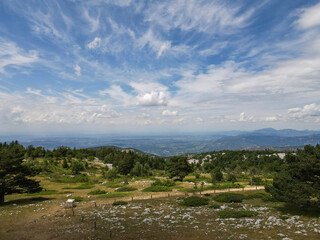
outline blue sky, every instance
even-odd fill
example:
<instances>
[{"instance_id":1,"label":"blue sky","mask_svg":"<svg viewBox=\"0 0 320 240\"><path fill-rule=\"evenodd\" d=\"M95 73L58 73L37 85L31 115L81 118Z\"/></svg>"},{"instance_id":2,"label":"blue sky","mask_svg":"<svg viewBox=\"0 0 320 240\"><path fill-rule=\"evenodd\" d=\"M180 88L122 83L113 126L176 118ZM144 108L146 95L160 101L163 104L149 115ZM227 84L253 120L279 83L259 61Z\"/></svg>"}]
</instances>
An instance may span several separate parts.
<instances>
[{"instance_id":1,"label":"blue sky","mask_svg":"<svg viewBox=\"0 0 320 240\"><path fill-rule=\"evenodd\" d=\"M42 1L2 0L0 4L0 133L109 133L188 132L232 130L248 130L266 127L306 129L320 129L320 1L303 0L263 1L224 1L178 0L172 1L90 0Z\"/></svg>"}]
</instances>

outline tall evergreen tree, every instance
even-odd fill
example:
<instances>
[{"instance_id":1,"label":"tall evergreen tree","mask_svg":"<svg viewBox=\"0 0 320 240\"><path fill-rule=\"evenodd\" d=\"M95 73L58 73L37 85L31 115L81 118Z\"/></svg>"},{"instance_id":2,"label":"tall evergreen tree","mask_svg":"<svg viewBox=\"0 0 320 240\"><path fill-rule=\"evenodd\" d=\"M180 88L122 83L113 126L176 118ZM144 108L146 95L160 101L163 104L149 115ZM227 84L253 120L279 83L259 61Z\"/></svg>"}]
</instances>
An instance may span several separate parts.
<instances>
[{"instance_id":1,"label":"tall evergreen tree","mask_svg":"<svg viewBox=\"0 0 320 240\"><path fill-rule=\"evenodd\" d=\"M13 142L10 144L2 144L0 151L0 205L4 203L4 197L9 194L27 192L31 193L41 191L42 187L41 189L39 182L29 178L36 175L37 171L23 162L25 152L24 147L17 142Z\"/></svg>"}]
</instances>

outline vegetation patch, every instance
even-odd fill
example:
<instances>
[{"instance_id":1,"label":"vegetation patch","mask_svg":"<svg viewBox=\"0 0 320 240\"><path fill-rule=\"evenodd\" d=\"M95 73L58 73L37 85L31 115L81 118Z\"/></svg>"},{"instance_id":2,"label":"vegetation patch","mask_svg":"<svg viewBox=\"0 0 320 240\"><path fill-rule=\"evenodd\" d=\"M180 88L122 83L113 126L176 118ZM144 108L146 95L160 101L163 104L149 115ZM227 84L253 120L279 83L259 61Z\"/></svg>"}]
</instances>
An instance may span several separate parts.
<instances>
[{"instance_id":1,"label":"vegetation patch","mask_svg":"<svg viewBox=\"0 0 320 240\"><path fill-rule=\"evenodd\" d=\"M219 205L217 204L213 204L209 206L209 208L218 209L222 206Z\"/></svg>"},{"instance_id":2,"label":"vegetation patch","mask_svg":"<svg viewBox=\"0 0 320 240\"><path fill-rule=\"evenodd\" d=\"M252 193L245 196L245 199L261 199L271 197L271 195L267 193L263 192L258 192L256 193Z\"/></svg>"},{"instance_id":3,"label":"vegetation patch","mask_svg":"<svg viewBox=\"0 0 320 240\"><path fill-rule=\"evenodd\" d=\"M126 192L139 190L137 188L133 187L121 187L117 189L116 188L116 192Z\"/></svg>"},{"instance_id":4,"label":"vegetation patch","mask_svg":"<svg viewBox=\"0 0 320 240\"><path fill-rule=\"evenodd\" d=\"M161 181L159 179L155 179L157 180L150 185L153 186L161 186L172 187L176 185L174 181L169 180Z\"/></svg>"},{"instance_id":5,"label":"vegetation patch","mask_svg":"<svg viewBox=\"0 0 320 240\"><path fill-rule=\"evenodd\" d=\"M65 187L62 189L90 189L94 188L94 185L82 184L82 185L75 187Z\"/></svg>"},{"instance_id":6,"label":"vegetation patch","mask_svg":"<svg viewBox=\"0 0 320 240\"><path fill-rule=\"evenodd\" d=\"M49 180L53 181L51 182L66 183L76 183L87 182L89 181L89 177L87 175L79 174L73 177L69 176L61 176L55 177Z\"/></svg>"},{"instance_id":7,"label":"vegetation patch","mask_svg":"<svg viewBox=\"0 0 320 240\"><path fill-rule=\"evenodd\" d=\"M122 187L122 185L118 183L109 183L105 185L106 187L111 188L117 188Z\"/></svg>"},{"instance_id":8,"label":"vegetation patch","mask_svg":"<svg viewBox=\"0 0 320 240\"><path fill-rule=\"evenodd\" d=\"M114 206L122 205L126 205L129 203L125 201L117 201L112 204Z\"/></svg>"},{"instance_id":9,"label":"vegetation patch","mask_svg":"<svg viewBox=\"0 0 320 240\"><path fill-rule=\"evenodd\" d=\"M148 187L142 190L142 192L167 192L172 191L172 188L171 187L161 186L151 186L149 187Z\"/></svg>"},{"instance_id":10,"label":"vegetation patch","mask_svg":"<svg viewBox=\"0 0 320 240\"><path fill-rule=\"evenodd\" d=\"M90 195L97 195L104 194L108 193L104 190L97 189L92 191L91 191L87 194Z\"/></svg>"},{"instance_id":11,"label":"vegetation patch","mask_svg":"<svg viewBox=\"0 0 320 240\"><path fill-rule=\"evenodd\" d=\"M129 195L128 193L109 193L105 194L98 196L98 198L116 198L125 197Z\"/></svg>"},{"instance_id":12,"label":"vegetation patch","mask_svg":"<svg viewBox=\"0 0 320 240\"><path fill-rule=\"evenodd\" d=\"M83 201L83 197L77 196L72 198L77 202L79 202Z\"/></svg>"},{"instance_id":13,"label":"vegetation patch","mask_svg":"<svg viewBox=\"0 0 320 240\"><path fill-rule=\"evenodd\" d=\"M42 190L41 192L33 193L29 193L25 195L27 196L34 196L49 195L58 194L60 193L56 190Z\"/></svg>"},{"instance_id":14,"label":"vegetation patch","mask_svg":"<svg viewBox=\"0 0 320 240\"><path fill-rule=\"evenodd\" d=\"M184 206L188 206L193 207L197 206L208 205L209 201L209 199L208 198L204 198L196 196L192 196L190 197L184 198L182 202L180 204Z\"/></svg>"},{"instance_id":15,"label":"vegetation patch","mask_svg":"<svg viewBox=\"0 0 320 240\"><path fill-rule=\"evenodd\" d=\"M219 218L235 218L252 217L256 216L260 213L253 211L249 211L241 210L237 211L231 210L222 210L217 213Z\"/></svg>"},{"instance_id":16,"label":"vegetation patch","mask_svg":"<svg viewBox=\"0 0 320 240\"><path fill-rule=\"evenodd\" d=\"M223 193L213 197L214 200L218 202L232 203L233 202L242 202L245 197L244 195L235 193Z\"/></svg>"}]
</instances>

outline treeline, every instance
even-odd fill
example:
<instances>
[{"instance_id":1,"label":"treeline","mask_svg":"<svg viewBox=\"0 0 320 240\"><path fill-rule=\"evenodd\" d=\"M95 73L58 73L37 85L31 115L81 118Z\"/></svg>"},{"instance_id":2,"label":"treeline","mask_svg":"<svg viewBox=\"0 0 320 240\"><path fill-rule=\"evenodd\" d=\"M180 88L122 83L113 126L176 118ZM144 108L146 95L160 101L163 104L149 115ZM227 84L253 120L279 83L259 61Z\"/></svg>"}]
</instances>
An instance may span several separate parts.
<instances>
[{"instance_id":1,"label":"treeline","mask_svg":"<svg viewBox=\"0 0 320 240\"><path fill-rule=\"evenodd\" d=\"M52 150L46 149L40 146L38 148L31 145L25 148L16 141L9 143L0 143L0 147L14 146L19 149L20 155L24 156L27 164L36 166L43 171L49 171L54 166L60 166L66 169L71 169L72 173L76 174L90 167L90 162L93 162L96 158L100 160L104 163L112 164L119 174L126 175L130 173L136 176L149 176L151 170L164 170L166 165L165 159L157 156L142 155L130 150L120 150L113 148L109 148L103 147L95 149L81 149L71 148L64 146L59 147ZM105 168L106 172L109 169Z\"/></svg>"}]
</instances>

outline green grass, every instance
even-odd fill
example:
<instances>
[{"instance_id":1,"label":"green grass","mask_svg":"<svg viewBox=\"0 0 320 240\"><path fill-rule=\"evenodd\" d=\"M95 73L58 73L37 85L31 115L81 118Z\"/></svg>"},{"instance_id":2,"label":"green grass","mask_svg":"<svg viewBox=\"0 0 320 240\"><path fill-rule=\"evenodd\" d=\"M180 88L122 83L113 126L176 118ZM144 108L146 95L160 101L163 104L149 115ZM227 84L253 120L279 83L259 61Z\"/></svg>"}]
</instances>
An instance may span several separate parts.
<instances>
[{"instance_id":1,"label":"green grass","mask_svg":"<svg viewBox=\"0 0 320 240\"><path fill-rule=\"evenodd\" d=\"M137 188L133 187L121 187L117 189L114 191L119 192L126 192L139 190Z\"/></svg>"},{"instance_id":2,"label":"green grass","mask_svg":"<svg viewBox=\"0 0 320 240\"><path fill-rule=\"evenodd\" d=\"M241 210L237 211L233 210L222 210L217 213L219 218L235 218L252 217L256 216L260 213L253 211L249 211Z\"/></svg>"},{"instance_id":3,"label":"green grass","mask_svg":"<svg viewBox=\"0 0 320 240\"><path fill-rule=\"evenodd\" d=\"M233 202L242 202L245 197L244 195L235 193L223 193L218 195L217 195L213 197L214 200L218 202L232 203Z\"/></svg>"},{"instance_id":4,"label":"green grass","mask_svg":"<svg viewBox=\"0 0 320 240\"><path fill-rule=\"evenodd\" d=\"M29 193L25 195L27 196L36 196L49 195L58 194L60 193L56 190L42 190L41 192L33 193Z\"/></svg>"},{"instance_id":5,"label":"green grass","mask_svg":"<svg viewBox=\"0 0 320 240\"><path fill-rule=\"evenodd\" d=\"M157 180L151 184L152 187L157 186L159 186L172 187L176 185L174 181L168 180L160 181L159 179L155 179Z\"/></svg>"},{"instance_id":6,"label":"green grass","mask_svg":"<svg viewBox=\"0 0 320 240\"><path fill-rule=\"evenodd\" d=\"M104 194L108 193L104 190L97 189L92 191L91 191L87 194L90 195L97 195Z\"/></svg>"},{"instance_id":7,"label":"green grass","mask_svg":"<svg viewBox=\"0 0 320 240\"><path fill-rule=\"evenodd\" d=\"M104 194L97 197L99 198L117 198L129 196L129 193L108 193L110 194Z\"/></svg>"},{"instance_id":8,"label":"green grass","mask_svg":"<svg viewBox=\"0 0 320 240\"><path fill-rule=\"evenodd\" d=\"M129 203L125 201L117 201L112 204L114 206L122 205L126 205Z\"/></svg>"},{"instance_id":9,"label":"green grass","mask_svg":"<svg viewBox=\"0 0 320 240\"><path fill-rule=\"evenodd\" d=\"M208 205L209 201L209 199L208 198L204 198L196 196L190 196L192 197L188 197L184 199L183 200L180 204L184 206L188 206L192 207L199 206Z\"/></svg>"},{"instance_id":10,"label":"green grass","mask_svg":"<svg viewBox=\"0 0 320 240\"><path fill-rule=\"evenodd\" d=\"M142 192L165 192L172 191L172 188L171 187L163 186L151 186L149 187L148 187L142 190Z\"/></svg>"},{"instance_id":11,"label":"green grass","mask_svg":"<svg viewBox=\"0 0 320 240\"><path fill-rule=\"evenodd\" d=\"M76 175L73 177L65 175L67 176L58 176L58 177L56 176L50 179L50 181L54 182L63 183L76 183L87 182L89 181L89 177L85 175L79 174L80 175Z\"/></svg>"},{"instance_id":12,"label":"green grass","mask_svg":"<svg viewBox=\"0 0 320 240\"><path fill-rule=\"evenodd\" d=\"M118 183L109 183L105 184L106 187L111 188L117 188L122 187L122 185Z\"/></svg>"},{"instance_id":13,"label":"green grass","mask_svg":"<svg viewBox=\"0 0 320 240\"><path fill-rule=\"evenodd\" d=\"M65 187L62 189L90 189L94 188L94 185L82 184L82 185L75 187Z\"/></svg>"}]
</instances>

